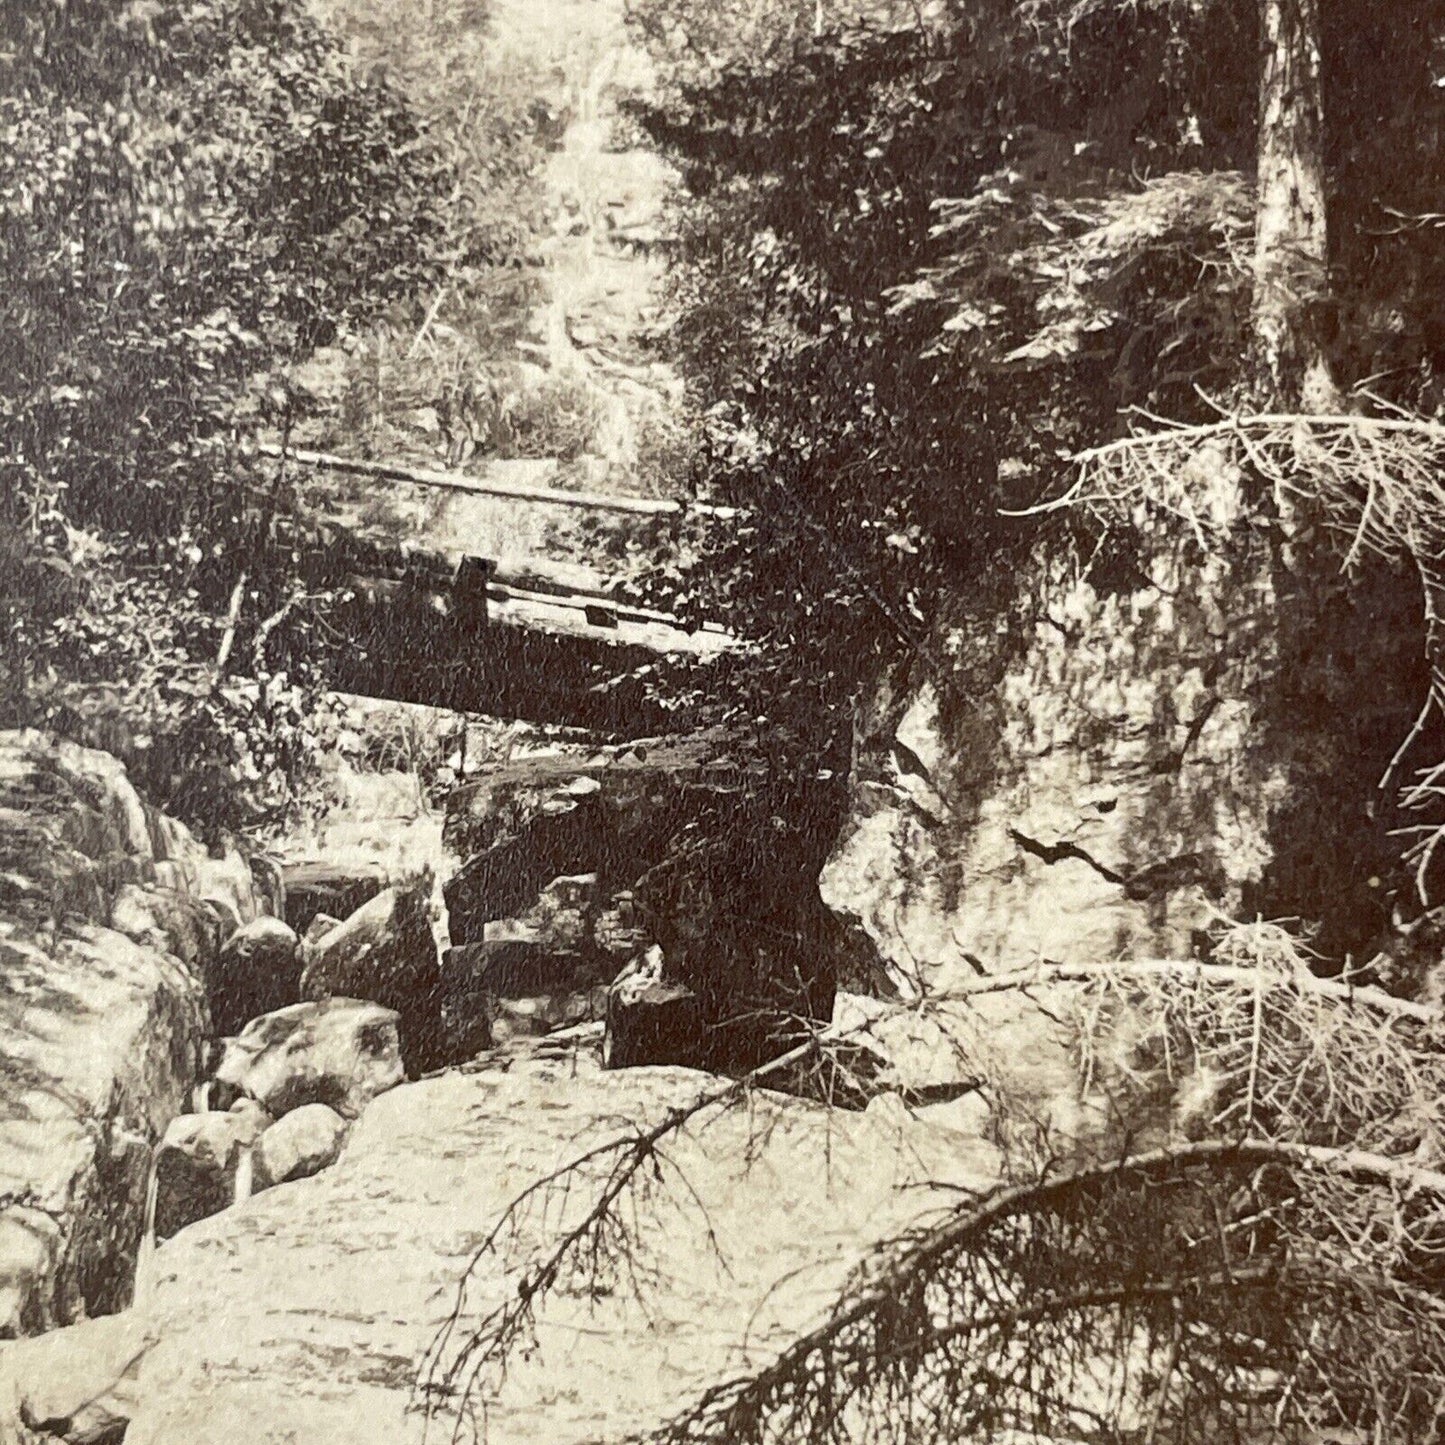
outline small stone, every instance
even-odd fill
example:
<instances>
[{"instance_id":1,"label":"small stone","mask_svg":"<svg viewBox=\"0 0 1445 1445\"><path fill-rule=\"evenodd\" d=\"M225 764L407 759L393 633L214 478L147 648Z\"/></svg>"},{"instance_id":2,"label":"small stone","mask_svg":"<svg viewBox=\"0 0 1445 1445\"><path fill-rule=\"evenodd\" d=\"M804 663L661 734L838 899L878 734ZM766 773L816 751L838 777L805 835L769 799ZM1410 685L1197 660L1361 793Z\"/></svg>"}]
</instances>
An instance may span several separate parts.
<instances>
[{"instance_id":1,"label":"small stone","mask_svg":"<svg viewBox=\"0 0 1445 1445\"><path fill-rule=\"evenodd\" d=\"M333 930L341 925L342 920L323 912L316 915L307 926L304 935L304 940L307 945L316 945Z\"/></svg>"}]
</instances>

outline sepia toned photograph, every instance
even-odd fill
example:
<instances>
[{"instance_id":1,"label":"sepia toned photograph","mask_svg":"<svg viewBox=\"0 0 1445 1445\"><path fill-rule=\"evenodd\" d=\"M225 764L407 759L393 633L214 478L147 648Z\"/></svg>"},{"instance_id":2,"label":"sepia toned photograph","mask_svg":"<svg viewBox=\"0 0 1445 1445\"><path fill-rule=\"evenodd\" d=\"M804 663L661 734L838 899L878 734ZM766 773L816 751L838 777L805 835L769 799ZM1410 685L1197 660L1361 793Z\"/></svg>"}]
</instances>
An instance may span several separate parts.
<instances>
[{"instance_id":1,"label":"sepia toned photograph","mask_svg":"<svg viewBox=\"0 0 1445 1445\"><path fill-rule=\"evenodd\" d=\"M0 1445L1445 1445L1445 0L0 0Z\"/></svg>"}]
</instances>

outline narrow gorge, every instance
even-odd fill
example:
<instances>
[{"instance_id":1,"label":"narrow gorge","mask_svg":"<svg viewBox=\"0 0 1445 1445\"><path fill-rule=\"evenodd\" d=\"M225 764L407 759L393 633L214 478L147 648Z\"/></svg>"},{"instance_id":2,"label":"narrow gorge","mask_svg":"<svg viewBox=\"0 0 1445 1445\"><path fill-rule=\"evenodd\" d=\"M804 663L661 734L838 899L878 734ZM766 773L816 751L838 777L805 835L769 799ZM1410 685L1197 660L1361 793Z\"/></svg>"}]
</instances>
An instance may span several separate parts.
<instances>
[{"instance_id":1,"label":"narrow gorge","mask_svg":"<svg viewBox=\"0 0 1445 1445\"><path fill-rule=\"evenodd\" d=\"M0 17L0 362L0 1445L610 1442L620 1445L1217 1445L1424 1445L1438 1439L1445 1387L1444 674L1439 647L1445 240L1433 200L1445 177L1445 28L1422 4L921 5L880 0L60 0Z\"/></svg>"}]
</instances>

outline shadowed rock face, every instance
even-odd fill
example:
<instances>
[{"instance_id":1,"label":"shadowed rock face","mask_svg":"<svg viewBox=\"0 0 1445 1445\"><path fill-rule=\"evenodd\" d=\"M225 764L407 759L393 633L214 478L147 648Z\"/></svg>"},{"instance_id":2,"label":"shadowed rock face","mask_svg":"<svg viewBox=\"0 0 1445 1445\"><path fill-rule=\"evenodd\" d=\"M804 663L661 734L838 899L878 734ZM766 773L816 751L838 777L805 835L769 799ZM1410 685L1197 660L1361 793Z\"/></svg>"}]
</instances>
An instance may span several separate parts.
<instances>
[{"instance_id":1,"label":"shadowed rock face","mask_svg":"<svg viewBox=\"0 0 1445 1445\"><path fill-rule=\"evenodd\" d=\"M237 1032L252 1018L299 1001L302 961L300 941L294 931L279 918L261 917L237 930L224 944L207 974L207 992L214 1034L226 1037Z\"/></svg>"},{"instance_id":2,"label":"shadowed rock face","mask_svg":"<svg viewBox=\"0 0 1445 1445\"><path fill-rule=\"evenodd\" d=\"M114 758L31 732L0 733L0 1200L0 1337L35 1332L118 1307L128 1300L144 1210L150 1148L183 1106L198 1071L205 1032L203 977L224 929L256 916L251 872L240 856L212 857L183 827L145 807Z\"/></svg>"},{"instance_id":3,"label":"shadowed rock face","mask_svg":"<svg viewBox=\"0 0 1445 1445\"><path fill-rule=\"evenodd\" d=\"M1379 884L1395 849L1378 820L1377 782L1425 694L1417 602L1401 577L1332 578L1318 589L1254 553L1192 565L1162 545L1140 576L1119 589L1047 572L1037 580L1043 614L1010 657L986 706L963 710L917 677L886 696L858 754L852 814L823 876L824 897L857 913L896 968L946 988L948 978L1051 960L1080 964L1131 956L1191 956L1219 915L1322 918L1321 949L1334 956L1365 952L1388 919Z\"/></svg>"},{"instance_id":4,"label":"shadowed rock face","mask_svg":"<svg viewBox=\"0 0 1445 1445\"><path fill-rule=\"evenodd\" d=\"M146 1358L128 1445L274 1445L297 1440L389 1445L420 1438L420 1419L408 1413L417 1361L452 1307L464 1265L519 1190L629 1125L658 1120L719 1081L680 1068L591 1073L584 1063L517 1063L507 1072L447 1076L403 1086L377 1099L354 1127L342 1159L322 1174L261 1195L183 1232L161 1249L152 1309L159 1342ZM667 1158L690 1188L647 1189L638 1201L639 1277L658 1271L640 1304L630 1296L626 1270L565 1280L540 1311L537 1352L517 1357L487 1415L489 1445L616 1439L661 1421L696 1391L771 1351L829 1300L869 1242L889 1237L958 1196L933 1184L982 1187L993 1181L997 1155L979 1140L914 1122L885 1104L846 1117L762 1091L747 1108L692 1129L668 1146ZM471 1286L468 1318L478 1317L516 1288L512 1267L589 1203L596 1177L527 1217L506 1251L487 1260ZM448 1439L451 1421L438 1421L432 1432Z\"/></svg>"},{"instance_id":5,"label":"shadowed rock face","mask_svg":"<svg viewBox=\"0 0 1445 1445\"><path fill-rule=\"evenodd\" d=\"M251 1099L241 1099L230 1111L185 1115L173 1120L156 1152L154 1166L156 1178L156 1214L153 1222L157 1239L167 1239L186 1226L228 1207L235 1199L237 1174L245 1151L251 1150L272 1121L264 1109Z\"/></svg>"},{"instance_id":6,"label":"shadowed rock face","mask_svg":"<svg viewBox=\"0 0 1445 1445\"><path fill-rule=\"evenodd\" d=\"M777 779L740 741L720 733L517 761L460 793L448 818L447 835L454 848L472 855L445 889L456 964L471 963L479 953L495 951L496 972L504 972L501 939L524 936L512 920L529 918L544 888L564 877L588 878L582 938L565 943L572 975L590 987L589 964L604 983L649 946L662 949L661 982L691 992L704 1022L684 1050L672 1039L656 1054L627 1043L618 1055L634 1063L686 1063L726 1071L745 1069L790 1046L799 1020L830 1017L837 969L850 964L857 947L818 895L817 877L842 817L840 787L811 779ZM637 1038L663 1038L656 1029L643 1029Z\"/></svg>"}]
</instances>

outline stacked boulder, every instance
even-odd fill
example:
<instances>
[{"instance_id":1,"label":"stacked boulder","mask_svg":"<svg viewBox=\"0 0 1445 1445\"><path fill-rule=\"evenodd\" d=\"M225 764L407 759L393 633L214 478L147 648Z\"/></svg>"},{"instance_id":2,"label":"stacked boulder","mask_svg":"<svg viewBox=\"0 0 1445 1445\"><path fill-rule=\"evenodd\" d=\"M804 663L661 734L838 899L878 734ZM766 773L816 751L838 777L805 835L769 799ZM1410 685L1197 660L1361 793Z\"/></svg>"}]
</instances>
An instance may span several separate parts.
<instances>
[{"instance_id":1,"label":"stacked boulder","mask_svg":"<svg viewBox=\"0 0 1445 1445\"><path fill-rule=\"evenodd\" d=\"M445 840L466 861L445 889L452 947L443 961L443 994L473 1013L485 1012L496 1035L542 1032L606 1018L606 1056L612 1065L682 1064L724 1072L746 1070L792 1046L802 1025L830 1018L839 970L847 968L854 942L820 897L816 881L842 818L843 792L836 778L779 779L726 732L708 732L681 739L517 759L455 793L450 804Z\"/></svg>"},{"instance_id":2,"label":"stacked boulder","mask_svg":"<svg viewBox=\"0 0 1445 1445\"><path fill-rule=\"evenodd\" d=\"M438 952L433 930L430 879L375 889L342 921L308 908L305 939L280 917L259 917L231 934L206 979L210 1013L219 1034L213 1075L195 1092L203 1111L175 1119L153 1158L148 1237L159 1241L257 1191L312 1175L336 1161L349 1128L372 1098L422 1071L451 1059L441 1021ZM346 896L346 890L329 885L326 896Z\"/></svg>"},{"instance_id":3,"label":"stacked boulder","mask_svg":"<svg viewBox=\"0 0 1445 1445\"><path fill-rule=\"evenodd\" d=\"M387 887L305 948L305 962L299 978L300 996L305 999L362 998L397 1012L403 1058L413 1076L451 1060L441 1033L440 967L432 920L430 879L420 880L410 885Z\"/></svg>"},{"instance_id":4,"label":"stacked boulder","mask_svg":"<svg viewBox=\"0 0 1445 1445\"><path fill-rule=\"evenodd\" d=\"M225 1037L239 1031L251 1019L298 1000L304 961L299 940L293 930L279 918L264 915L237 929L224 944L206 977L207 995L214 1034Z\"/></svg>"},{"instance_id":5,"label":"stacked boulder","mask_svg":"<svg viewBox=\"0 0 1445 1445\"><path fill-rule=\"evenodd\" d=\"M234 849L208 850L181 825L145 806L115 758L31 730L0 733L0 1181L0 1338L42 1331L121 1306L128 1297L141 1236L150 1149L185 1102L199 1069L207 1030L203 977L216 965L223 938L256 920L269 886Z\"/></svg>"},{"instance_id":6,"label":"stacked boulder","mask_svg":"<svg viewBox=\"0 0 1445 1445\"><path fill-rule=\"evenodd\" d=\"M254 1019L235 1037L225 1040L214 1084L235 1097L228 1109L186 1115L174 1120L155 1156L149 1226L157 1240L169 1238L179 1230L261 1190L313 1175L337 1160L351 1124L374 1098L404 1081L397 1012L369 1002L334 997L323 1001L297 1003Z\"/></svg>"}]
</instances>

